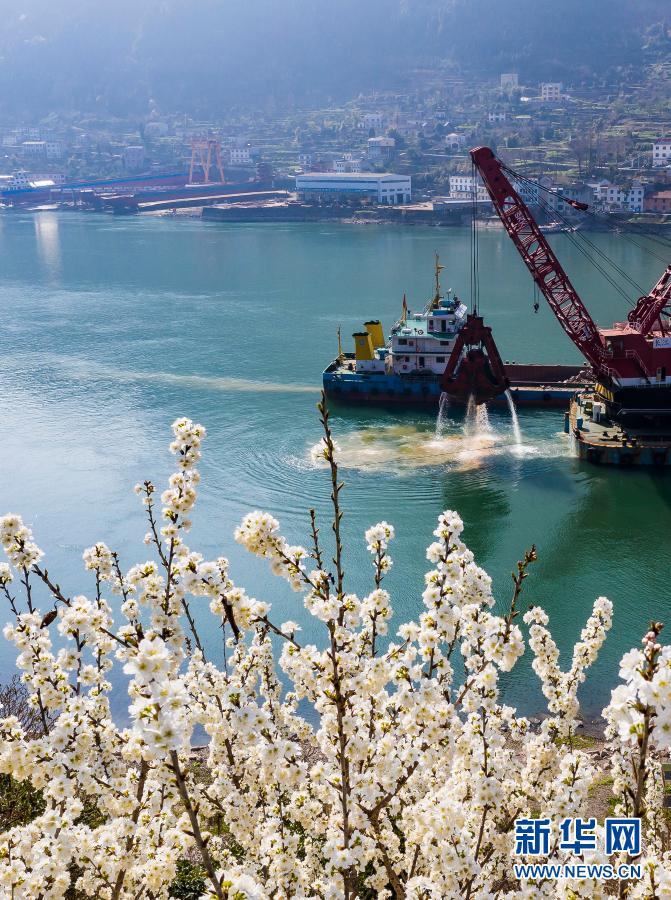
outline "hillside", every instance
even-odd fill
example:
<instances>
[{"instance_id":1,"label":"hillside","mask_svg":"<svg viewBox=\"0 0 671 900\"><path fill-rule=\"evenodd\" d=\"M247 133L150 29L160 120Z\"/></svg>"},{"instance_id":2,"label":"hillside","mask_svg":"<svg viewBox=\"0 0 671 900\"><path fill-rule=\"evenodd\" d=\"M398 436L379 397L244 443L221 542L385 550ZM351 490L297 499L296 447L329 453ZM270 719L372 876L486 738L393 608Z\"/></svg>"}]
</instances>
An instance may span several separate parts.
<instances>
[{"instance_id":1,"label":"hillside","mask_svg":"<svg viewBox=\"0 0 671 900\"><path fill-rule=\"evenodd\" d=\"M666 5L662 0L561 0L363 0L248 0L244 5L230 0L120 0L110 5L91 0L66 0L58 5L46 0L20 0L0 23L0 115L41 115L55 109L114 113L145 112L151 99L164 111L187 109L202 116L219 112L222 106L273 103L283 106L344 97L360 91L405 84L416 67L449 63L482 76L517 70L530 83L545 78L588 80L609 75L616 67L641 65L641 47L648 46L647 53L667 53L670 46L663 21Z\"/></svg>"}]
</instances>

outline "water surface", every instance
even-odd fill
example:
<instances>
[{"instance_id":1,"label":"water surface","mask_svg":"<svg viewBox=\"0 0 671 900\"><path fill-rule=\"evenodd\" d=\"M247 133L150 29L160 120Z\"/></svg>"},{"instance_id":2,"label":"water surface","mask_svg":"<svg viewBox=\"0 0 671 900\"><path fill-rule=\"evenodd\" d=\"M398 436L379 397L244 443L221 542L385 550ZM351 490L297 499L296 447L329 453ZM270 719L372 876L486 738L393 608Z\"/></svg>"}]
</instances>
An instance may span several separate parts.
<instances>
[{"instance_id":1,"label":"water surface","mask_svg":"<svg viewBox=\"0 0 671 900\"><path fill-rule=\"evenodd\" d=\"M70 594L92 590L81 564L81 551L99 538L118 550L126 567L144 557L145 524L132 485L149 476L159 485L170 473L169 423L182 413L204 423L209 431L202 464L203 482L191 543L209 557L223 553L231 558L233 575L252 595L272 601L278 621L291 617L305 625L304 637L317 638L299 599L233 542L232 530L245 512L258 507L275 513L292 543L307 540L307 507L314 506L327 526L328 484L309 453L320 434L315 410L322 369L336 353L336 329L341 324L345 341L369 317L381 318L386 330L398 316L404 291L411 307L422 305L431 292L434 249L446 265L445 280L467 301L469 290L469 234L465 229L274 225L230 226L173 218L113 218L96 215L42 213L0 217L1 282L0 379L4 459L0 474L0 509L20 512L33 527L52 574ZM566 658L597 596L605 593L615 603L615 627L582 695L588 713L601 710L622 652L640 639L650 617L668 618L668 553L671 522L669 476L645 471L624 472L590 467L573 459L559 412L519 412L525 447L515 448L508 410L489 412L491 432L464 437L459 423L446 427L443 441L436 442L434 415L334 408L332 422L343 452L349 587L365 592L371 571L363 540L364 527L383 518L396 524L395 565L388 580L400 622L420 613L425 549L440 510L457 508L466 523L465 539L493 577L502 610L509 599L511 569L532 542L540 555L522 601L544 604L562 652ZM491 229L480 235L480 304L505 360L573 363L578 355L545 306L534 316L531 281L504 233ZM625 317L626 304L560 235L552 240L596 318L603 324ZM618 236L591 236L645 287L656 282L661 264ZM506 680L506 698L534 712L543 701L526 659ZM1 676L8 677L13 667L13 648L0 642ZM205 608L196 612L203 623L212 622ZM211 651L220 652L215 631Z\"/></svg>"}]
</instances>

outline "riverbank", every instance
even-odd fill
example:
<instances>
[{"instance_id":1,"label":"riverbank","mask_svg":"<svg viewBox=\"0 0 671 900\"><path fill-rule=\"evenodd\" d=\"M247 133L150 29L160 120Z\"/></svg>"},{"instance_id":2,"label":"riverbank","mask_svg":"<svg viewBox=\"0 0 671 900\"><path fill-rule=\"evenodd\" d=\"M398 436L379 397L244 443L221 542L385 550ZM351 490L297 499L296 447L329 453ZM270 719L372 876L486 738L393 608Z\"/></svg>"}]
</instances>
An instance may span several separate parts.
<instances>
[{"instance_id":1,"label":"riverbank","mask_svg":"<svg viewBox=\"0 0 671 900\"><path fill-rule=\"evenodd\" d=\"M470 225L472 212L470 202L455 202L448 204L425 201L395 206L367 206L363 207L309 204L293 199L276 199L274 195L284 192L267 191L268 199L248 202L244 195L228 198L223 202L205 204L203 197L142 203L122 202L104 209L99 206L83 206L70 203L44 204L33 207L0 207L0 212L10 215L26 213L37 214L48 212L76 212L112 214L116 216L177 216L233 224L276 223L334 223L348 225L377 225L449 227ZM611 214L607 215L590 215L576 222L576 226L581 231L608 233L623 231L636 235L668 235L671 231L671 216L657 215L628 217L624 215ZM497 217L481 210L477 220L479 229L500 230L504 227Z\"/></svg>"}]
</instances>

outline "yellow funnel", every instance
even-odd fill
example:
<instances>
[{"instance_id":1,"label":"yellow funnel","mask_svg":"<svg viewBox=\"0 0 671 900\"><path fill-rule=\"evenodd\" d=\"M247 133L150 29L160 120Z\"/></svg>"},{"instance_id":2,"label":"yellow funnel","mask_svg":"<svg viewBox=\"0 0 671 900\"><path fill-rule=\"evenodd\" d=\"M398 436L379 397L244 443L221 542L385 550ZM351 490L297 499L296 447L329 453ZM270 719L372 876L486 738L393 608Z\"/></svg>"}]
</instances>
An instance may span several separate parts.
<instances>
[{"instance_id":1,"label":"yellow funnel","mask_svg":"<svg viewBox=\"0 0 671 900\"><path fill-rule=\"evenodd\" d=\"M371 337L374 348L384 347L386 342L384 336L382 326L379 320L371 320L364 323L364 326Z\"/></svg>"},{"instance_id":2,"label":"yellow funnel","mask_svg":"<svg viewBox=\"0 0 671 900\"><path fill-rule=\"evenodd\" d=\"M372 360L375 358L373 343L370 333L367 330L366 332L354 333L353 336L355 343L355 358L357 361Z\"/></svg>"}]
</instances>

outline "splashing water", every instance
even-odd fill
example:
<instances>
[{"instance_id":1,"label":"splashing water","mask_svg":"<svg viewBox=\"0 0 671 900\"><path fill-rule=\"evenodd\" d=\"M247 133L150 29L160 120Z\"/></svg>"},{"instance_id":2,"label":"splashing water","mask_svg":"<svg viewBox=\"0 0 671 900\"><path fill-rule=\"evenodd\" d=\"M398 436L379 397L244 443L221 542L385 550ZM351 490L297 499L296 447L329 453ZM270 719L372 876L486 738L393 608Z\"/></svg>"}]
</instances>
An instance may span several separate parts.
<instances>
[{"instance_id":1,"label":"splashing water","mask_svg":"<svg viewBox=\"0 0 671 900\"><path fill-rule=\"evenodd\" d=\"M445 427L448 424L449 396L443 391L440 396L438 412L436 421L435 434L435 439L439 440L443 439Z\"/></svg>"},{"instance_id":2,"label":"splashing water","mask_svg":"<svg viewBox=\"0 0 671 900\"><path fill-rule=\"evenodd\" d=\"M513 398L509 389L506 389L505 394L511 418L511 421L516 447L520 447L522 444L522 434Z\"/></svg>"},{"instance_id":3,"label":"splashing water","mask_svg":"<svg viewBox=\"0 0 671 900\"><path fill-rule=\"evenodd\" d=\"M476 404L474 397L471 395L468 402L465 415L463 432L465 437L474 438L488 437L492 435L492 428L490 423L486 404Z\"/></svg>"},{"instance_id":4,"label":"splashing water","mask_svg":"<svg viewBox=\"0 0 671 900\"><path fill-rule=\"evenodd\" d=\"M472 394L469 398L464 418L464 425L463 427L464 435L468 437L474 435L476 431L476 404Z\"/></svg>"},{"instance_id":5,"label":"splashing water","mask_svg":"<svg viewBox=\"0 0 671 900\"><path fill-rule=\"evenodd\" d=\"M490 424L488 412L486 404L481 404L476 406L476 415L475 419L476 425L476 434L480 436L490 435L493 432Z\"/></svg>"}]
</instances>

